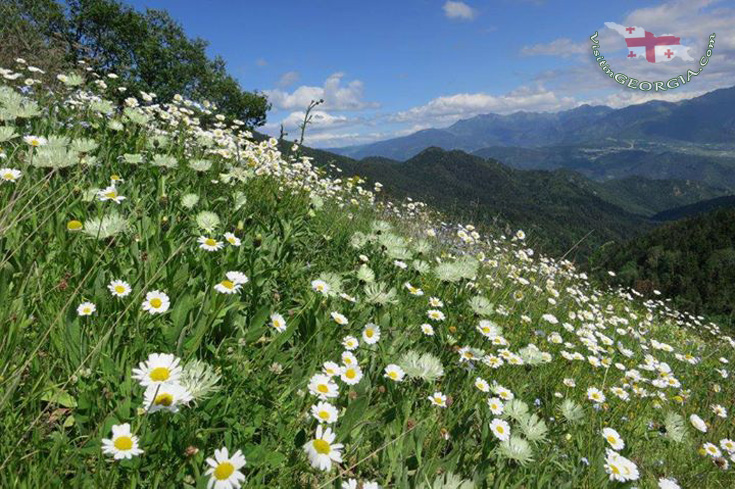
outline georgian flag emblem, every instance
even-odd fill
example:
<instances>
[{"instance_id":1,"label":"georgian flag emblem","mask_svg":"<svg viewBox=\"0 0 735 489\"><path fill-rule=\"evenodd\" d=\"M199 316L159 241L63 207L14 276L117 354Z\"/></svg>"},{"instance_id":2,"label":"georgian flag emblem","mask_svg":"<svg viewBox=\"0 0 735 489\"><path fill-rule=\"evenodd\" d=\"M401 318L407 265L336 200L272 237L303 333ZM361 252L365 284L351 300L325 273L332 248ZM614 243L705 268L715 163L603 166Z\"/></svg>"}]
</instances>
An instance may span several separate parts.
<instances>
[{"instance_id":1,"label":"georgian flag emblem","mask_svg":"<svg viewBox=\"0 0 735 489\"><path fill-rule=\"evenodd\" d=\"M628 54L626 55L627 59L635 60L644 59L651 63L666 62L678 57L686 61L690 61L694 59L688 54L689 47L682 45L680 41L681 38L668 34L657 36L650 32L639 26L626 26L606 21L605 26L619 33L625 38Z\"/></svg>"}]
</instances>

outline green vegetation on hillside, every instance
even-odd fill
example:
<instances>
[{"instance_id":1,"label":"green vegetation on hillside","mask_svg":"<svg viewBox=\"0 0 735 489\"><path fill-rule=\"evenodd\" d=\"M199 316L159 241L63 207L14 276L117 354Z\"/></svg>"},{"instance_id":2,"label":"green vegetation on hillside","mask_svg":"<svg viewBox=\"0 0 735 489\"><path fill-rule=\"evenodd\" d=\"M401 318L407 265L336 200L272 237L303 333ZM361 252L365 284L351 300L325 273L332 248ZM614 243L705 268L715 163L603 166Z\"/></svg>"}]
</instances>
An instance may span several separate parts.
<instances>
[{"instance_id":1,"label":"green vegetation on hillside","mask_svg":"<svg viewBox=\"0 0 735 489\"><path fill-rule=\"evenodd\" d=\"M96 84L93 73L68 72L55 91L45 89L57 73L39 74L23 63L0 71L7 84L0 85L0 315L0 488L356 488L447 489L652 487L679 483L682 487L731 488L735 483L731 404L735 387L728 377L735 341L716 326L669 309L661 302L640 303L621 293L598 292L570 263L533 254L522 235L480 234L474 227L435 222L419 203L384 201L358 178L329 178L297 154L286 158L274 140L253 142L248 131L227 117L215 125L188 99L115 106L116 86ZM538 192L538 211L555 204L556 182L550 174L537 174L535 186L511 179L513 171L474 157L459 166L440 156L425 163L436 166L437 182L451 182L453 172L483 167L512 185L495 199L513 199L513 192ZM29 73L45 82L20 90ZM592 220L601 206L578 213Z\"/></svg>"},{"instance_id":2,"label":"green vegetation on hillside","mask_svg":"<svg viewBox=\"0 0 735 489\"><path fill-rule=\"evenodd\" d=\"M687 219L662 226L645 235L626 243L606 245L597 251L591 262L598 274L609 282L634 288L649 297L654 297L654 290L660 291L664 297L672 297L677 306L693 312L723 317L725 321L735 323L735 208L719 210L693 218ZM617 271L616 277L605 277L608 270Z\"/></svg>"},{"instance_id":3,"label":"green vegetation on hillside","mask_svg":"<svg viewBox=\"0 0 735 489\"><path fill-rule=\"evenodd\" d=\"M125 90L113 91L109 96L119 104L130 97L140 97L140 91L152 93L160 100L170 100L176 95L212 103L222 113L241 120L250 126L261 126L270 107L264 94L243 91L236 80L227 72L224 60L220 57L209 59L206 53L207 42L200 38L190 39L181 26L163 10L149 9L142 13L116 0L3 0L0 8L0 66L12 66L17 58L21 58L38 67L59 73L64 69L88 66L118 76L121 83L105 78L98 82L123 86Z\"/></svg>"}]
</instances>

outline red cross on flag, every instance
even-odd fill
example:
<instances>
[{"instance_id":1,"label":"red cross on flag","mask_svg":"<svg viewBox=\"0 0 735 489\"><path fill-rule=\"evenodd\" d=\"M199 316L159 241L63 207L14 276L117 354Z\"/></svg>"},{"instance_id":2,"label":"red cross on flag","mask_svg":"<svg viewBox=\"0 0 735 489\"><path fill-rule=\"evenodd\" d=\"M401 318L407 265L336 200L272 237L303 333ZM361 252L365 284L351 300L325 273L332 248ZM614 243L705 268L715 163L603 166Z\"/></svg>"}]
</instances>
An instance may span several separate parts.
<instances>
[{"instance_id":1,"label":"red cross on flag","mask_svg":"<svg viewBox=\"0 0 735 489\"><path fill-rule=\"evenodd\" d=\"M650 32L639 26L625 26L610 22L605 22L606 26L622 35L626 41L627 53L626 58L635 60L644 59L652 63L669 61L677 57L687 61L694 60L688 53L689 47L682 45L680 41L681 38L668 34L657 36Z\"/></svg>"}]
</instances>

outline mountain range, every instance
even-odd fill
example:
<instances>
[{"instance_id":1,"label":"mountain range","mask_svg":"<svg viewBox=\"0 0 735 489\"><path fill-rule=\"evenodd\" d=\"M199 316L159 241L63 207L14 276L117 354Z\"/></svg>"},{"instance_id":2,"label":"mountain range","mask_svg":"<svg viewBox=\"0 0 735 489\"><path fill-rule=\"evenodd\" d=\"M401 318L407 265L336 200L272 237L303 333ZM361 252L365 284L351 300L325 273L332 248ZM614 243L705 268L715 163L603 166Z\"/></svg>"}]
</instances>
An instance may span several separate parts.
<instances>
[{"instance_id":1,"label":"mountain range","mask_svg":"<svg viewBox=\"0 0 735 489\"><path fill-rule=\"evenodd\" d=\"M571 169L595 180L641 176L653 179L672 179L697 180L729 189L735 188L735 87L713 91L698 97L678 102L653 101L617 109L604 106L583 105L570 110L552 113L517 112L509 115L487 114L461 120L444 129L427 129L405 136L363 145L329 149L329 151L356 159L378 156L403 162L430 147L469 152L487 158L492 158L518 169Z\"/></svg>"}]
</instances>

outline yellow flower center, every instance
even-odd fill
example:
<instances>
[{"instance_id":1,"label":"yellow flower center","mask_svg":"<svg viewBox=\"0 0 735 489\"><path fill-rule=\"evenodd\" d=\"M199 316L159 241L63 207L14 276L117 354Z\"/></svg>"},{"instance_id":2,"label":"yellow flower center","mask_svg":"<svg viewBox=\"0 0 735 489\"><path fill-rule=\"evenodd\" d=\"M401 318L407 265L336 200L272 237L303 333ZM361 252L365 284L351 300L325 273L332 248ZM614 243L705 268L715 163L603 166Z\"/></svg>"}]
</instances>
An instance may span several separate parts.
<instances>
[{"instance_id":1,"label":"yellow flower center","mask_svg":"<svg viewBox=\"0 0 735 489\"><path fill-rule=\"evenodd\" d=\"M12 173L8 172L3 175L4 180L5 179L8 180L12 180L14 179L14 175Z\"/></svg>"},{"instance_id":2,"label":"yellow flower center","mask_svg":"<svg viewBox=\"0 0 735 489\"><path fill-rule=\"evenodd\" d=\"M619 469L616 465L612 464L610 466L611 470L614 474L618 475L620 474L620 470Z\"/></svg>"},{"instance_id":3,"label":"yellow flower center","mask_svg":"<svg viewBox=\"0 0 735 489\"><path fill-rule=\"evenodd\" d=\"M397 379L398 375L397 372L393 371L392 371L388 373L388 375L389 377L394 380Z\"/></svg>"},{"instance_id":4,"label":"yellow flower center","mask_svg":"<svg viewBox=\"0 0 735 489\"><path fill-rule=\"evenodd\" d=\"M150 372L150 379L156 382L163 382L169 379L170 375L170 370L166 367L157 367Z\"/></svg>"},{"instance_id":5,"label":"yellow flower center","mask_svg":"<svg viewBox=\"0 0 735 489\"><path fill-rule=\"evenodd\" d=\"M504 429L502 425L498 425L496 428L496 431L501 434L504 434Z\"/></svg>"},{"instance_id":6,"label":"yellow flower center","mask_svg":"<svg viewBox=\"0 0 735 489\"><path fill-rule=\"evenodd\" d=\"M157 308L156 309L161 307L163 302L162 301L160 298L154 298L150 300L150 304L153 308Z\"/></svg>"},{"instance_id":7,"label":"yellow flower center","mask_svg":"<svg viewBox=\"0 0 735 489\"><path fill-rule=\"evenodd\" d=\"M222 462L216 467L213 473L214 477L218 480L227 480L233 473L235 469L233 465L229 462Z\"/></svg>"},{"instance_id":8,"label":"yellow flower center","mask_svg":"<svg viewBox=\"0 0 735 489\"><path fill-rule=\"evenodd\" d=\"M438 396L435 396L434 399L435 403L440 404L442 403L442 398Z\"/></svg>"},{"instance_id":9,"label":"yellow flower center","mask_svg":"<svg viewBox=\"0 0 735 489\"><path fill-rule=\"evenodd\" d=\"M374 334L374 331L372 329L368 329L365 334L368 338L372 338Z\"/></svg>"},{"instance_id":10,"label":"yellow flower center","mask_svg":"<svg viewBox=\"0 0 735 489\"><path fill-rule=\"evenodd\" d=\"M154 404L168 407L172 405L174 400L172 395L169 393L162 393L157 396L154 401Z\"/></svg>"},{"instance_id":11,"label":"yellow flower center","mask_svg":"<svg viewBox=\"0 0 735 489\"><path fill-rule=\"evenodd\" d=\"M231 290L234 289L235 285L232 281L228 280L225 280L221 282L221 285L227 289Z\"/></svg>"},{"instance_id":12,"label":"yellow flower center","mask_svg":"<svg viewBox=\"0 0 735 489\"><path fill-rule=\"evenodd\" d=\"M30 142L30 145L36 147L40 146L40 140L34 139L33 138Z\"/></svg>"},{"instance_id":13,"label":"yellow flower center","mask_svg":"<svg viewBox=\"0 0 735 489\"><path fill-rule=\"evenodd\" d=\"M205 240L205 244L208 246L216 246L217 242L212 238L208 238Z\"/></svg>"},{"instance_id":14,"label":"yellow flower center","mask_svg":"<svg viewBox=\"0 0 735 489\"><path fill-rule=\"evenodd\" d=\"M313 446L317 453L325 455L329 454L331 450L330 444L324 440L320 439L317 439L313 441Z\"/></svg>"},{"instance_id":15,"label":"yellow flower center","mask_svg":"<svg viewBox=\"0 0 735 489\"><path fill-rule=\"evenodd\" d=\"M317 390L321 393L325 393L329 392L329 389L327 385L325 384L320 384L317 386Z\"/></svg>"},{"instance_id":16,"label":"yellow flower center","mask_svg":"<svg viewBox=\"0 0 735 489\"><path fill-rule=\"evenodd\" d=\"M615 444L616 442L616 440L614 436L611 435L606 438L609 443L611 444Z\"/></svg>"},{"instance_id":17,"label":"yellow flower center","mask_svg":"<svg viewBox=\"0 0 735 489\"><path fill-rule=\"evenodd\" d=\"M324 420L328 420L330 417L330 413L325 410L319 412L319 417Z\"/></svg>"},{"instance_id":18,"label":"yellow flower center","mask_svg":"<svg viewBox=\"0 0 735 489\"><path fill-rule=\"evenodd\" d=\"M127 436L120 436L115 439L113 445L119 450L130 450L133 446L133 442L131 437Z\"/></svg>"},{"instance_id":19,"label":"yellow flower center","mask_svg":"<svg viewBox=\"0 0 735 489\"><path fill-rule=\"evenodd\" d=\"M117 197L117 192L115 191L110 191L106 193L105 192L105 197L107 197L109 199L113 199Z\"/></svg>"},{"instance_id":20,"label":"yellow flower center","mask_svg":"<svg viewBox=\"0 0 735 489\"><path fill-rule=\"evenodd\" d=\"M356 377L356 374L354 370L353 369L349 369L345 372L345 376L350 379L352 379Z\"/></svg>"},{"instance_id":21,"label":"yellow flower center","mask_svg":"<svg viewBox=\"0 0 735 489\"><path fill-rule=\"evenodd\" d=\"M70 230L78 230L82 229L83 226L81 222L77 220L72 220L67 223L67 229Z\"/></svg>"},{"instance_id":22,"label":"yellow flower center","mask_svg":"<svg viewBox=\"0 0 735 489\"><path fill-rule=\"evenodd\" d=\"M121 294L125 292L125 287L121 285L116 285L114 288L115 292L119 294Z\"/></svg>"}]
</instances>

